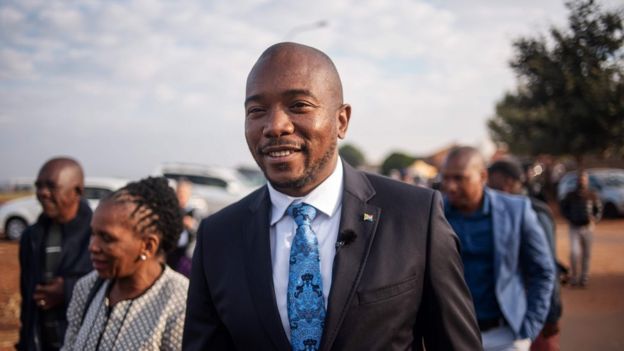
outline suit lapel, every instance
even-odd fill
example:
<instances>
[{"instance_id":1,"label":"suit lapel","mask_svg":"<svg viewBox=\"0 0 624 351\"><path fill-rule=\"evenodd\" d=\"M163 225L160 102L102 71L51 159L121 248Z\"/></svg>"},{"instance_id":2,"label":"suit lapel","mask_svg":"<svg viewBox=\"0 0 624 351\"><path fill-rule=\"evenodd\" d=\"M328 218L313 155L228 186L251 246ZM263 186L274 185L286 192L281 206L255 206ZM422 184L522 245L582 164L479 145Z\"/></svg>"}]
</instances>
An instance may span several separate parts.
<instances>
[{"instance_id":1,"label":"suit lapel","mask_svg":"<svg viewBox=\"0 0 624 351\"><path fill-rule=\"evenodd\" d=\"M344 187L340 228L338 233L350 233L355 236L353 240L337 250L333 265L332 284L329 296L327 313L321 346L321 350L327 350L331 348L354 295L367 259L381 213L381 209L366 202L376 193L364 174L356 171L344 162ZM364 218L365 213L368 218Z\"/></svg>"},{"instance_id":2,"label":"suit lapel","mask_svg":"<svg viewBox=\"0 0 624 351\"><path fill-rule=\"evenodd\" d=\"M244 245L247 277L251 295L260 320L275 346L277 350L290 350L290 345L282 325L276 302L273 283L269 228L270 200L265 186L250 207L251 215L245 230Z\"/></svg>"}]
</instances>

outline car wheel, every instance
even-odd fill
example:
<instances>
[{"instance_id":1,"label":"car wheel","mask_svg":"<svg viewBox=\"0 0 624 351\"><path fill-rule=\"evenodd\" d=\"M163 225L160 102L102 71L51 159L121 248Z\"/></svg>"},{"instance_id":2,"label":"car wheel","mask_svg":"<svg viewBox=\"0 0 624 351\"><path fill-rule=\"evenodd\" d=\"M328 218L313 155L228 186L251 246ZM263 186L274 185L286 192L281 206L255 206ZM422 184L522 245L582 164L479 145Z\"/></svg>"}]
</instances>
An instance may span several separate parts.
<instances>
[{"instance_id":1,"label":"car wheel","mask_svg":"<svg viewBox=\"0 0 624 351\"><path fill-rule=\"evenodd\" d=\"M608 202L604 207L604 211L603 213L605 218L616 218L618 215L618 211L616 206L615 205L615 204Z\"/></svg>"},{"instance_id":2,"label":"car wheel","mask_svg":"<svg viewBox=\"0 0 624 351\"><path fill-rule=\"evenodd\" d=\"M23 231L27 228L27 224L25 220L19 217L11 217L6 223L5 230L5 234L8 239L13 240L19 240Z\"/></svg>"}]
</instances>

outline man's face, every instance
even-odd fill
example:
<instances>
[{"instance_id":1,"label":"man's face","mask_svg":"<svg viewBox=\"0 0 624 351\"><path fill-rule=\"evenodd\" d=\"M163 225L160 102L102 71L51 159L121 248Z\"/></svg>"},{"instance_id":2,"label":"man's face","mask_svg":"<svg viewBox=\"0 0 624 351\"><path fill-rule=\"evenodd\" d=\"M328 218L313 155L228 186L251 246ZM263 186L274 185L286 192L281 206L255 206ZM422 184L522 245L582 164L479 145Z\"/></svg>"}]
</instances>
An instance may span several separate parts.
<instances>
[{"instance_id":1,"label":"man's face","mask_svg":"<svg viewBox=\"0 0 624 351\"><path fill-rule=\"evenodd\" d=\"M477 209L474 207L479 205L483 194L484 183L487 177L483 168L478 166L476 161L467 159L464 157L455 157L448 160L442 168L442 188L452 206L460 210L471 211Z\"/></svg>"},{"instance_id":2,"label":"man's face","mask_svg":"<svg viewBox=\"0 0 624 351\"><path fill-rule=\"evenodd\" d=\"M190 183L184 182L179 182L176 188L176 195L178 199L181 208L185 208L192 194L192 187Z\"/></svg>"},{"instance_id":3,"label":"man's face","mask_svg":"<svg viewBox=\"0 0 624 351\"><path fill-rule=\"evenodd\" d=\"M76 178L74 171L68 167L64 167L58 163L48 163L41 169L35 182L37 198L41 205L44 213L53 220L62 221L69 220L73 213L76 209L80 200L80 185Z\"/></svg>"},{"instance_id":4,"label":"man's face","mask_svg":"<svg viewBox=\"0 0 624 351\"><path fill-rule=\"evenodd\" d=\"M310 192L333 172L337 158L337 139L345 136L350 113L350 106L341 104L335 97L335 91L328 82L326 70L311 68L309 60L304 59L297 61L277 57L269 59L256 66L250 74L247 85L245 108L246 112L245 133L247 144L254 158L266 177L277 190L292 196L301 196Z\"/></svg>"},{"instance_id":5,"label":"man's face","mask_svg":"<svg viewBox=\"0 0 624 351\"><path fill-rule=\"evenodd\" d=\"M583 172L579 174L577 182L578 188L583 190L588 189L589 185L589 177L587 173Z\"/></svg>"}]
</instances>

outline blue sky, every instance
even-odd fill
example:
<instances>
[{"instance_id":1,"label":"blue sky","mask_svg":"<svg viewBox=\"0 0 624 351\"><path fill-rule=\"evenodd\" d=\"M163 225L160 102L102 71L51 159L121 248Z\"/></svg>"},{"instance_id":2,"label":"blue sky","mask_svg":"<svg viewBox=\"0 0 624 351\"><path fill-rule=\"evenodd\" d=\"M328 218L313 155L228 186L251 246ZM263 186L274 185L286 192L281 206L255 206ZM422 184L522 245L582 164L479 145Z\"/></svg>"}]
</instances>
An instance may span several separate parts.
<instances>
[{"instance_id":1,"label":"blue sky","mask_svg":"<svg viewBox=\"0 0 624 351\"><path fill-rule=\"evenodd\" d=\"M245 77L258 56L268 45L288 39L313 46L327 52L334 60L343 79L346 100L354 108L347 140L361 148L372 162L377 162L394 149L420 155L454 142L478 145L487 137L485 122L493 114L495 101L516 84L507 63L512 54L511 41L516 37L544 33L551 24L565 24L566 11L561 0L499 1L380 1L376 0L348 1L319 0L310 2L255 0L251 1L76 1L2 0L0 8L0 179L34 175L45 160L56 155L70 155L82 161L88 176L140 177L151 173L163 161L179 161L228 166L253 164L243 138ZM316 28L311 24L325 20L327 25ZM608 0L607 7L618 3Z\"/></svg>"}]
</instances>

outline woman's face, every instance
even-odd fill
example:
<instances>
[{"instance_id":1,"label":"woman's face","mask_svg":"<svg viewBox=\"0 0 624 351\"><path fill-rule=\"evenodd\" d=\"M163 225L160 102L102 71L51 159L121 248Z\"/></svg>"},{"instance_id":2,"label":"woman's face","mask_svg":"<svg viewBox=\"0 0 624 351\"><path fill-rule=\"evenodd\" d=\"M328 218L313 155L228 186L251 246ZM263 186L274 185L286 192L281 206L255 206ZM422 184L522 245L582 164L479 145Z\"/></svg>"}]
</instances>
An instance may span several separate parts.
<instances>
[{"instance_id":1,"label":"woman's face","mask_svg":"<svg viewBox=\"0 0 624 351\"><path fill-rule=\"evenodd\" d=\"M89 248L91 260L94 268L102 278L107 279L128 277L134 274L142 263L140 255L145 253L145 242L139 233L135 232L130 215L135 205L126 203L115 203L111 201L104 201L99 205L94 214L91 225L92 233Z\"/></svg>"}]
</instances>

